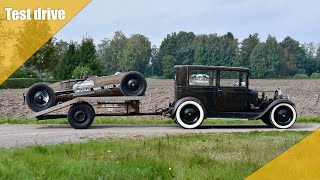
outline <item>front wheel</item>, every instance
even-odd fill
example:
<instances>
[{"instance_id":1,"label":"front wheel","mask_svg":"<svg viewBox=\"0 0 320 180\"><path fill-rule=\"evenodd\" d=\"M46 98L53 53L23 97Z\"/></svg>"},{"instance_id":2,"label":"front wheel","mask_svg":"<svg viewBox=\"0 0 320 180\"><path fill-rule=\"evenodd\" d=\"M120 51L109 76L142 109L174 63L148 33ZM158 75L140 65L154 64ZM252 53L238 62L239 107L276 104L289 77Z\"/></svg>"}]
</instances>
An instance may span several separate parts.
<instances>
[{"instance_id":1,"label":"front wheel","mask_svg":"<svg viewBox=\"0 0 320 180\"><path fill-rule=\"evenodd\" d=\"M56 103L56 96L52 88L45 83L35 83L37 84L33 84L28 90L26 94L26 102L29 108L34 111L37 112L47 109L55 105Z\"/></svg>"},{"instance_id":2,"label":"front wheel","mask_svg":"<svg viewBox=\"0 0 320 180\"><path fill-rule=\"evenodd\" d=\"M204 109L198 102L190 100L182 103L178 106L176 113L176 120L178 124L184 128L188 129L192 129L197 127L201 125L204 119Z\"/></svg>"},{"instance_id":3,"label":"front wheel","mask_svg":"<svg viewBox=\"0 0 320 180\"><path fill-rule=\"evenodd\" d=\"M93 108L90 105L86 104L75 104L69 109L67 117L68 119L69 124L74 128L77 129L85 129L89 127L92 123L94 119L95 115Z\"/></svg>"},{"instance_id":4,"label":"front wheel","mask_svg":"<svg viewBox=\"0 0 320 180\"><path fill-rule=\"evenodd\" d=\"M285 129L289 128L295 123L297 116L297 114L295 108L291 105L287 103L280 103L273 108L270 114L270 120L272 125L277 128L281 129Z\"/></svg>"}]
</instances>

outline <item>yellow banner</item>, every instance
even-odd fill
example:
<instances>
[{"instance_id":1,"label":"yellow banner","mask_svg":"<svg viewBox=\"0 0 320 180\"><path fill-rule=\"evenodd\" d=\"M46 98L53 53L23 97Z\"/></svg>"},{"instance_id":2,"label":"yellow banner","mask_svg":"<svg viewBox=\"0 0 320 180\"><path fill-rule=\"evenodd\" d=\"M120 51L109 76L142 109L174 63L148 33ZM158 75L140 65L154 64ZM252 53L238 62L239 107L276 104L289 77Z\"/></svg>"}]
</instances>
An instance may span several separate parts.
<instances>
[{"instance_id":1,"label":"yellow banner","mask_svg":"<svg viewBox=\"0 0 320 180\"><path fill-rule=\"evenodd\" d=\"M14 0L2 0L0 3L0 85L25 62L55 34L89 3L92 0L47 0L43 1L35 0L24 0L20 1Z\"/></svg>"},{"instance_id":2,"label":"yellow banner","mask_svg":"<svg viewBox=\"0 0 320 180\"><path fill-rule=\"evenodd\" d=\"M270 179L271 180L275 179L279 180L286 179L290 180L315 179L320 179L320 128L298 143L283 153L254 173L247 178L249 180L262 180L266 179L266 180Z\"/></svg>"}]
</instances>

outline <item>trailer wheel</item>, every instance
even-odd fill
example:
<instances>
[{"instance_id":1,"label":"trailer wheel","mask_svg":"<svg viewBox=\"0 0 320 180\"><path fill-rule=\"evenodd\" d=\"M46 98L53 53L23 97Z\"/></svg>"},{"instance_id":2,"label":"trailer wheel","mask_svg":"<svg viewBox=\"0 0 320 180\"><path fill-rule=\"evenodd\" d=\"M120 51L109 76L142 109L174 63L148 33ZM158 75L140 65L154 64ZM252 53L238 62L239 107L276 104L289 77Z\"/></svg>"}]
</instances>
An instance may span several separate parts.
<instances>
[{"instance_id":1,"label":"trailer wheel","mask_svg":"<svg viewBox=\"0 0 320 180\"><path fill-rule=\"evenodd\" d=\"M295 108L291 105L287 103L280 103L273 108L270 114L270 116L271 124L275 127L281 129L285 129L289 128L295 123L297 116L297 114Z\"/></svg>"},{"instance_id":2,"label":"trailer wheel","mask_svg":"<svg viewBox=\"0 0 320 180\"><path fill-rule=\"evenodd\" d=\"M190 100L182 103L178 106L176 113L176 120L178 124L184 128L189 129L195 128L201 125L204 119L204 109L198 102Z\"/></svg>"},{"instance_id":3,"label":"trailer wheel","mask_svg":"<svg viewBox=\"0 0 320 180\"><path fill-rule=\"evenodd\" d=\"M26 102L29 108L34 111L36 112L41 111L45 109L49 108L55 105L56 101L56 97L54 92L52 88L45 83L35 83L37 84L33 84L28 90L26 94Z\"/></svg>"},{"instance_id":4,"label":"trailer wheel","mask_svg":"<svg viewBox=\"0 0 320 180\"><path fill-rule=\"evenodd\" d=\"M68 117L68 121L71 126L76 129L85 129L89 127L92 123L94 119L95 115L95 113L91 105L83 103L81 104L76 104L71 107L68 112L67 119Z\"/></svg>"}]
</instances>

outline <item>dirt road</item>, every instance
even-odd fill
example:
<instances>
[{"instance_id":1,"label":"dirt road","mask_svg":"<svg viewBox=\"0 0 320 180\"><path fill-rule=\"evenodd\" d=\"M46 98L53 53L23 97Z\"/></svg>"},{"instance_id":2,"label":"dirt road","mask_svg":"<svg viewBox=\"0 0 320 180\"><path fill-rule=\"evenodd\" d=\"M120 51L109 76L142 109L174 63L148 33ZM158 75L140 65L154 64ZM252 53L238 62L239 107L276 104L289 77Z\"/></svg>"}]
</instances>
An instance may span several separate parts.
<instances>
[{"instance_id":1,"label":"dirt road","mask_svg":"<svg viewBox=\"0 0 320 180\"><path fill-rule=\"evenodd\" d=\"M35 145L44 145L64 143L75 142L85 142L92 139L103 138L125 137L146 136L144 137L157 136L161 136L169 134L206 133L229 132L238 132L261 131L285 131L283 130L274 129L263 125L245 125L204 125L199 129L195 129L189 130L183 129L176 125L93 125L90 129L80 130L73 129L68 125L0 125L0 148L6 148ZM293 131L313 131L320 127L320 124L297 124L288 130Z\"/></svg>"}]
</instances>

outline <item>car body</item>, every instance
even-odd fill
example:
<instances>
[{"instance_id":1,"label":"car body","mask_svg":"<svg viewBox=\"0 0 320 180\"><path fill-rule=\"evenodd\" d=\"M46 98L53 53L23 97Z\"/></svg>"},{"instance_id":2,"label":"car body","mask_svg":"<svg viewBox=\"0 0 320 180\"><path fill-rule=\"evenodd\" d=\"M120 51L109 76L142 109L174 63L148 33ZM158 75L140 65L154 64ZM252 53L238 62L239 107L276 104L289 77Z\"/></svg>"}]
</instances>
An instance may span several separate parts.
<instances>
[{"instance_id":1,"label":"car body","mask_svg":"<svg viewBox=\"0 0 320 180\"><path fill-rule=\"evenodd\" d=\"M252 120L261 119L267 124L279 128L288 128L292 126L296 120L297 116L294 103L290 101L287 95L283 94L279 88L274 91L274 96L270 98L266 97L264 92L259 92L255 89L249 89L249 82L250 70L247 68L235 67L213 66L180 65L174 66L175 78L175 83L174 88L175 96L174 101L170 103L167 113L173 119L184 128L194 128L200 126L204 118L221 118L248 119Z\"/></svg>"}]
</instances>

